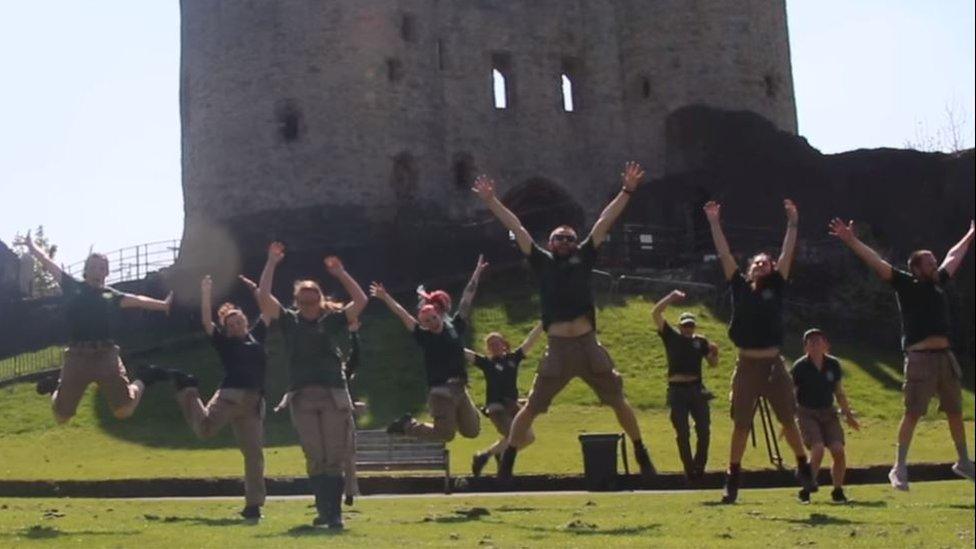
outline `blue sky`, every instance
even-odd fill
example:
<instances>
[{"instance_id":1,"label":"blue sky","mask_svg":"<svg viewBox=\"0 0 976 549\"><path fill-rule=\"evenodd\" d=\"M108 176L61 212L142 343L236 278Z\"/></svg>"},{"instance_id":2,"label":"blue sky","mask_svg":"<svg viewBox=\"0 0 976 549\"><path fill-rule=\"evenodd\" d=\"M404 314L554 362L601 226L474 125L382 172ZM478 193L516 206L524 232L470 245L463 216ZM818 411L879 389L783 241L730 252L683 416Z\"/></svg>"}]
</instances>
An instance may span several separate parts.
<instances>
[{"instance_id":1,"label":"blue sky","mask_svg":"<svg viewBox=\"0 0 976 549\"><path fill-rule=\"evenodd\" d=\"M91 2L33 0L29 2L6 2L0 9L0 65L4 76L0 94L0 239L9 243L15 233L43 223L50 238L61 246L60 260L69 263L83 258L91 244L103 252L138 243L181 237L183 216L180 177L180 136L178 94L179 52L179 3L174 0L100 0ZM972 148L974 141L974 48L974 7L972 1L862 0L787 0L800 133L824 153L884 146L901 147L910 142L934 145L949 143L947 108L953 113L963 144Z\"/></svg>"}]
</instances>

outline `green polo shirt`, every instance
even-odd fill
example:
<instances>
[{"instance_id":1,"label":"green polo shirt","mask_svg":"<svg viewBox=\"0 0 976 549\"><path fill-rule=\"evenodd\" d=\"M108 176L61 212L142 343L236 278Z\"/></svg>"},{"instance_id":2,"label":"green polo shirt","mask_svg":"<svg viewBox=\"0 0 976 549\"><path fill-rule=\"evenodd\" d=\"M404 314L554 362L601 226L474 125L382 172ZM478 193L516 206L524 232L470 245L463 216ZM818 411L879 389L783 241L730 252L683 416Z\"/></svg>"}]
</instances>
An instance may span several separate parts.
<instances>
[{"instance_id":1,"label":"green polo shirt","mask_svg":"<svg viewBox=\"0 0 976 549\"><path fill-rule=\"evenodd\" d=\"M285 340L291 391L310 385L319 385L327 387L344 388L346 384L346 379L342 369L339 342L345 340L344 333L347 329L346 315L341 312L326 312L317 319L309 321L303 318L296 309L282 309L279 322Z\"/></svg>"}]
</instances>

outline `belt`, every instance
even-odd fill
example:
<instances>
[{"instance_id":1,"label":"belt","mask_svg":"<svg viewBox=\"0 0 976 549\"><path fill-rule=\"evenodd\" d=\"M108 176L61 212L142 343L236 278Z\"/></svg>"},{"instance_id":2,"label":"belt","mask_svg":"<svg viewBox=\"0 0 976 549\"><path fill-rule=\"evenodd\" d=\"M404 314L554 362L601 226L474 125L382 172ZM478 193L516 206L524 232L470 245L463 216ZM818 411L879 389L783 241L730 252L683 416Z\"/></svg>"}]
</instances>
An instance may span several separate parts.
<instances>
[{"instance_id":1,"label":"belt","mask_svg":"<svg viewBox=\"0 0 976 549\"><path fill-rule=\"evenodd\" d=\"M702 385L702 379L687 381L669 381L668 384L669 387L696 387Z\"/></svg>"}]
</instances>

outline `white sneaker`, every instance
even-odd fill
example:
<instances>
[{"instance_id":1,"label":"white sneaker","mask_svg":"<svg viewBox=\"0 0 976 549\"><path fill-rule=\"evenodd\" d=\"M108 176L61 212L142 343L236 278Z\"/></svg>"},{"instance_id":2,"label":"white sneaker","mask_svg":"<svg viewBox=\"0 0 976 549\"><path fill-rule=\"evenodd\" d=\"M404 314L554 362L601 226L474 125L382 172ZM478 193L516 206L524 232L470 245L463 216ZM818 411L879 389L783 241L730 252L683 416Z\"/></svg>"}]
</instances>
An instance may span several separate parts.
<instances>
[{"instance_id":1,"label":"white sneaker","mask_svg":"<svg viewBox=\"0 0 976 549\"><path fill-rule=\"evenodd\" d=\"M905 491L909 491L909 484L908 480L907 467L893 466L889 473L888 477L892 487L898 490Z\"/></svg>"},{"instance_id":2,"label":"white sneaker","mask_svg":"<svg viewBox=\"0 0 976 549\"><path fill-rule=\"evenodd\" d=\"M971 459L964 461L958 461L952 465L952 471L957 475L972 481L976 480L976 467Z\"/></svg>"}]
</instances>

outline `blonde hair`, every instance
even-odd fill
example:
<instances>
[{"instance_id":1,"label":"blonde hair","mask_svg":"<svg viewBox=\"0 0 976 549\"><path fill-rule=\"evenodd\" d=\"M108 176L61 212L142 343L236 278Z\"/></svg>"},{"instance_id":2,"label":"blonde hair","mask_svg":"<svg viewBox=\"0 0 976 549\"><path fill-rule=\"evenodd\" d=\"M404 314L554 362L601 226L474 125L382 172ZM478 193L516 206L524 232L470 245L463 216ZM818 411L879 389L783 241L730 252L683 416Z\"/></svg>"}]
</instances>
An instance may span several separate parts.
<instances>
[{"instance_id":1,"label":"blonde hair","mask_svg":"<svg viewBox=\"0 0 976 549\"><path fill-rule=\"evenodd\" d=\"M325 295L320 286L316 281L308 279L294 281L293 294L294 305L298 307L298 302L297 298L299 293L304 290L314 290L320 295L320 305L321 309L331 312L337 312L342 310L346 305Z\"/></svg>"}]
</instances>

